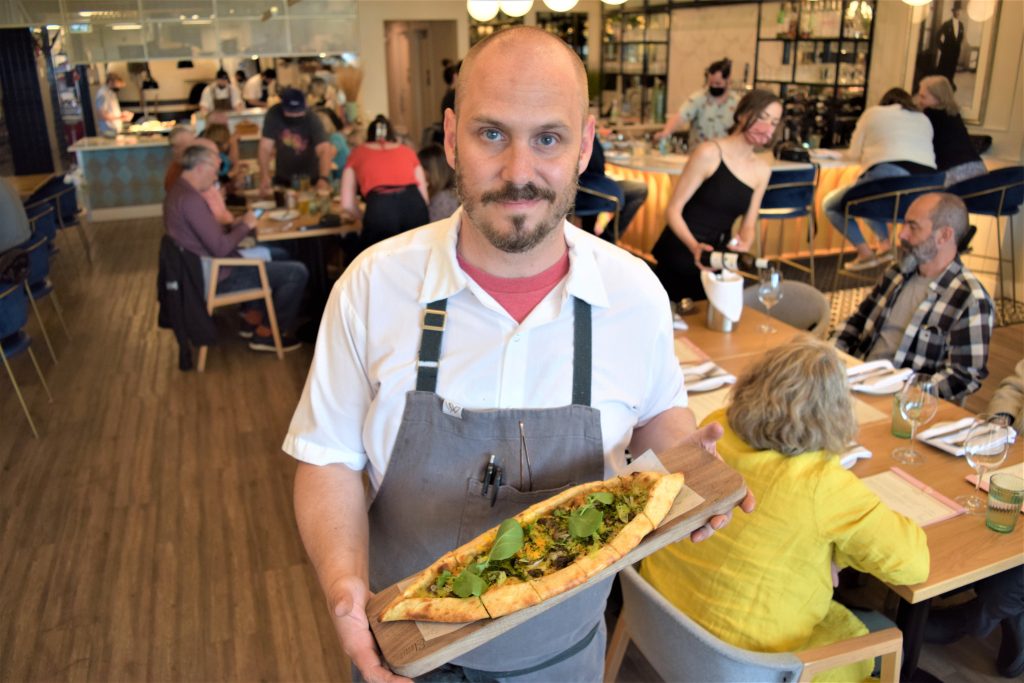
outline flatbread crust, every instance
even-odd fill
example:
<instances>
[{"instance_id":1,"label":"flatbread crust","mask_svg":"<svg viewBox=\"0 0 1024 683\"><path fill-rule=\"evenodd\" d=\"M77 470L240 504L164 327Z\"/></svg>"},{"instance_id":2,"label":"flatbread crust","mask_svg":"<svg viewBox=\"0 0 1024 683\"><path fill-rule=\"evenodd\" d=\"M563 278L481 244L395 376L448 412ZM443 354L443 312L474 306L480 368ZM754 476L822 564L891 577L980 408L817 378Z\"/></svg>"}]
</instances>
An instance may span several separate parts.
<instances>
[{"instance_id":1,"label":"flatbread crust","mask_svg":"<svg viewBox=\"0 0 1024 683\"><path fill-rule=\"evenodd\" d=\"M491 618L495 618L537 604L543 600L542 596L537 592L532 582L523 582L513 578L500 585L492 587L481 595L480 600Z\"/></svg>"},{"instance_id":2,"label":"flatbread crust","mask_svg":"<svg viewBox=\"0 0 1024 683\"><path fill-rule=\"evenodd\" d=\"M478 597L460 598L456 597L432 598L403 597L390 604L381 618L384 621L411 620L453 623L471 622L492 617Z\"/></svg>"},{"instance_id":3,"label":"flatbread crust","mask_svg":"<svg viewBox=\"0 0 1024 683\"><path fill-rule=\"evenodd\" d=\"M512 578L499 585L488 588L480 598L436 597L417 597L417 593L427 588L446 569L452 573L490 550L497 535L497 527L487 530L465 544L447 554L415 576L405 590L383 610L381 621L390 621L406 619L459 623L490 617L495 618L531 606L576 587L626 555L664 520L684 482L683 473L667 475L651 472L641 472L604 481L591 482L570 488L527 508L514 517L523 525L530 524L558 507L576 507L583 504L591 492L636 487L647 489L647 503L618 533L595 552L577 557L571 564L548 575L525 582Z\"/></svg>"}]
</instances>

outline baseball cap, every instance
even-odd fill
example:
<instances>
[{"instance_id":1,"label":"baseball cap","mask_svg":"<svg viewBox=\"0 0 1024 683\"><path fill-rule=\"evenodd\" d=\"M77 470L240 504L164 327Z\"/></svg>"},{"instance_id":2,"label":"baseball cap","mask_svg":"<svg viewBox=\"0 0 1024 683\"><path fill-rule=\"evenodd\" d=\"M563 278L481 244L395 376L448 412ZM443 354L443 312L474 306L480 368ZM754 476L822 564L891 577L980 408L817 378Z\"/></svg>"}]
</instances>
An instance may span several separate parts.
<instances>
[{"instance_id":1,"label":"baseball cap","mask_svg":"<svg viewBox=\"0 0 1024 683\"><path fill-rule=\"evenodd\" d=\"M305 111L306 107L305 101L305 97L300 90L293 88L285 88L279 94L282 106L286 113L299 113Z\"/></svg>"}]
</instances>

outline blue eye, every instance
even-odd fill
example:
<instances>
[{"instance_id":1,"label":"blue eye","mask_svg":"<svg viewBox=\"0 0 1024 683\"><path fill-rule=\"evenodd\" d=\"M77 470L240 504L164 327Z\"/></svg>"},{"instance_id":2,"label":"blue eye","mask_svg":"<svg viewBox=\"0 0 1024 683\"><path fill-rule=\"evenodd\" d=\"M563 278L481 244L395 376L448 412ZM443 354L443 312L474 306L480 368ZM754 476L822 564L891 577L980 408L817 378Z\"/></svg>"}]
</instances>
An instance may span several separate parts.
<instances>
[{"instance_id":1,"label":"blue eye","mask_svg":"<svg viewBox=\"0 0 1024 683\"><path fill-rule=\"evenodd\" d=\"M486 129L481 133L486 140L495 141L499 140L501 137L501 133L494 129Z\"/></svg>"},{"instance_id":2,"label":"blue eye","mask_svg":"<svg viewBox=\"0 0 1024 683\"><path fill-rule=\"evenodd\" d=\"M545 146L552 146L558 143L558 137L552 134L543 134L538 137L538 141L540 145Z\"/></svg>"}]
</instances>

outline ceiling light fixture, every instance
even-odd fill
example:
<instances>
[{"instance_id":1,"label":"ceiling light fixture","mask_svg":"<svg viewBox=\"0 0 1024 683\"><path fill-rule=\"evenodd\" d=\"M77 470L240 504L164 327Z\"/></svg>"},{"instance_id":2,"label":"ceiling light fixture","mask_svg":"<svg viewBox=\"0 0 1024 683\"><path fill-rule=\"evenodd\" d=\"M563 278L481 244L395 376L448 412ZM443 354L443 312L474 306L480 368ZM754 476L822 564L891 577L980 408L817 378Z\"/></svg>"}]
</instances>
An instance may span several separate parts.
<instances>
[{"instance_id":1,"label":"ceiling light fixture","mask_svg":"<svg viewBox=\"0 0 1024 683\"><path fill-rule=\"evenodd\" d=\"M620 5L627 1L625 0L602 0L603 3L610 5Z\"/></svg>"},{"instance_id":2,"label":"ceiling light fixture","mask_svg":"<svg viewBox=\"0 0 1024 683\"><path fill-rule=\"evenodd\" d=\"M470 16L477 21L484 22L489 21L498 15L499 8L499 4L498 0L467 0L467 10Z\"/></svg>"},{"instance_id":3,"label":"ceiling light fixture","mask_svg":"<svg viewBox=\"0 0 1024 683\"><path fill-rule=\"evenodd\" d=\"M981 23L985 22L995 14L996 4L995 0L971 0L967 6L967 14L970 19L976 22Z\"/></svg>"},{"instance_id":4,"label":"ceiling light fixture","mask_svg":"<svg viewBox=\"0 0 1024 683\"><path fill-rule=\"evenodd\" d=\"M567 12L573 9L578 4L578 0L543 0L544 4L551 10L555 12Z\"/></svg>"},{"instance_id":5,"label":"ceiling light fixture","mask_svg":"<svg viewBox=\"0 0 1024 683\"><path fill-rule=\"evenodd\" d=\"M521 17L526 15L531 9L533 4L533 0L500 0L500 10L510 17Z\"/></svg>"},{"instance_id":6,"label":"ceiling light fixture","mask_svg":"<svg viewBox=\"0 0 1024 683\"><path fill-rule=\"evenodd\" d=\"M933 0L901 0L906 4L910 6L915 7L923 6L928 4Z\"/></svg>"},{"instance_id":7,"label":"ceiling light fixture","mask_svg":"<svg viewBox=\"0 0 1024 683\"><path fill-rule=\"evenodd\" d=\"M128 23L126 24L114 24L109 27L115 31L141 30L143 25L135 23Z\"/></svg>"}]
</instances>

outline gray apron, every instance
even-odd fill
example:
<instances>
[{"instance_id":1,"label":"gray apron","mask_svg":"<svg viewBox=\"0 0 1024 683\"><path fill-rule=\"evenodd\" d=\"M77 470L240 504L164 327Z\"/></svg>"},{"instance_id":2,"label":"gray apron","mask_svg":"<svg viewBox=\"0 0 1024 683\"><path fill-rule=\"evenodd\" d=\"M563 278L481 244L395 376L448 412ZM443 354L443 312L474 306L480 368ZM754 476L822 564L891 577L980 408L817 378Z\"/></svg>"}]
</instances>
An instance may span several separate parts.
<instances>
[{"instance_id":1,"label":"gray apron","mask_svg":"<svg viewBox=\"0 0 1024 683\"><path fill-rule=\"evenodd\" d=\"M429 303L424 314L416 390L408 392L402 420L382 484L369 510L370 538L370 588L376 592L426 567L442 555L531 505L573 485L604 478L604 454L599 410L590 407L591 377L591 311L588 303L574 298L574 323L572 404L560 408L471 410L454 405L435 394L447 300ZM453 661L467 670L468 680L561 681L598 681L602 676L605 634L602 614L612 579L600 583ZM482 494L485 469L492 453L505 477L492 507L491 496ZM528 458L522 456L519 421L523 422ZM423 680L449 680L447 676L426 674Z\"/></svg>"}]
</instances>

